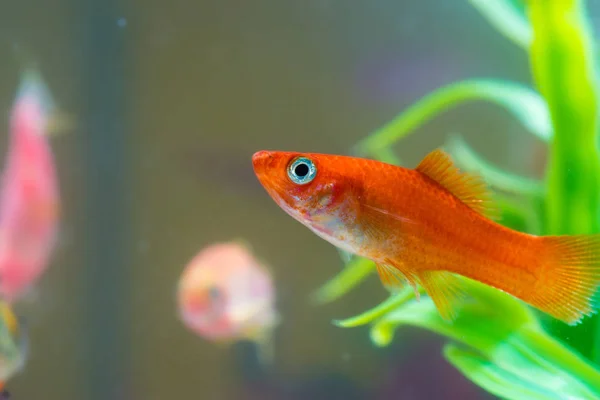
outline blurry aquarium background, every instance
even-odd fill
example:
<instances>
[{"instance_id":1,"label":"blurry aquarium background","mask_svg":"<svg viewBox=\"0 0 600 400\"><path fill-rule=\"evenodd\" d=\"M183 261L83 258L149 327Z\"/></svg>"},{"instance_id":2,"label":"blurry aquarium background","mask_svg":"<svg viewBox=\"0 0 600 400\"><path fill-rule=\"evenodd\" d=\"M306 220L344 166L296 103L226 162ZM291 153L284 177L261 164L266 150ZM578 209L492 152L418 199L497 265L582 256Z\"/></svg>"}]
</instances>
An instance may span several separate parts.
<instances>
[{"instance_id":1,"label":"blurry aquarium background","mask_svg":"<svg viewBox=\"0 0 600 400\"><path fill-rule=\"evenodd\" d=\"M597 104L599 89L592 77L598 52L593 46L599 28L600 2L561 0L383 0L127 1L57 0L49 2L25 0L2 3L0 16L0 91L2 155L6 153L10 110L18 86L23 52L34 58L59 108L74 119L72 130L50 138L59 174L62 207L60 238L49 268L36 285L31 299L18 304L14 310L28 321L29 349L25 368L7 382L13 400L358 399L559 399L600 398L600 317L589 318L576 328L565 328L506 296L484 290L478 295L484 307L469 311L455 330L439 326L425 297L417 304L410 296L390 298L381 285L364 262L354 259L346 267L335 248L297 223L276 206L256 180L250 160L256 150L273 149L361 155L396 162L412 168L435 147L448 146L460 167L481 172L497 184L505 224L520 230L543 234L599 232L600 199ZM272 272L281 322L274 332L274 365L262 368L250 343L221 347L194 334L181 323L176 306L177 283L186 263L204 246L239 238L247 241ZM405 111L424 104L399 126L387 124ZM388 133L394 140L377 142Z\"/></svg>"}]
</instances>

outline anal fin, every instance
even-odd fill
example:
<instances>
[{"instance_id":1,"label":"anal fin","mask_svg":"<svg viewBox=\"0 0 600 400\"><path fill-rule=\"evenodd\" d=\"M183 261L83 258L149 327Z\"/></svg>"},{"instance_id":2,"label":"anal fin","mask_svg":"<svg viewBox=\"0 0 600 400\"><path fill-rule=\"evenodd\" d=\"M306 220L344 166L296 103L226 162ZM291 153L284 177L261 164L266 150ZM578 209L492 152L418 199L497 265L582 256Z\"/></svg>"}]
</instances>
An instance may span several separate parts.
<instances>
[{"instance_id":1,"label":"anal fin","mask_svg":"<svg viewBox=\"0 0 600 400\"><path fill-rule=\"evenodd\" d=\"M419 282L426 291L434 303L441 317L445 320L451 322L456 318L457 314L458 303L466 297L466 293L463 288L460 278L452 273L444 271L424 271L419 274Z\"/></svg>"}]
</instances>

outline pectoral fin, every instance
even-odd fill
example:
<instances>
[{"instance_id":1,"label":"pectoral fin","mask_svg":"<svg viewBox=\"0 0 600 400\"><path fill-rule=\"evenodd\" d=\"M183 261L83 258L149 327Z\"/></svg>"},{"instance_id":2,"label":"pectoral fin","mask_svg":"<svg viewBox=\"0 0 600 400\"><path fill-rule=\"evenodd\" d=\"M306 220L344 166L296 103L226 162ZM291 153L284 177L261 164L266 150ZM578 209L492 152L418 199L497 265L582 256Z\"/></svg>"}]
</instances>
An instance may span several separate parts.
<instances>
[{"instance_id":1,"label":"pectoral fin","mask_svg":"<svg viewBox=\"0 0 600 400\"><path fill-rule=\"evenodd\" d=\"M377 271L384 286L391 292L395 292L402 288L405 282L407 282L414 288L415 296L419 301L420 295L417 287L415 278L404 268L403 264L389 260L384 260L387 262L383 264L377 264Z\"/></svg>"}]
</instances>

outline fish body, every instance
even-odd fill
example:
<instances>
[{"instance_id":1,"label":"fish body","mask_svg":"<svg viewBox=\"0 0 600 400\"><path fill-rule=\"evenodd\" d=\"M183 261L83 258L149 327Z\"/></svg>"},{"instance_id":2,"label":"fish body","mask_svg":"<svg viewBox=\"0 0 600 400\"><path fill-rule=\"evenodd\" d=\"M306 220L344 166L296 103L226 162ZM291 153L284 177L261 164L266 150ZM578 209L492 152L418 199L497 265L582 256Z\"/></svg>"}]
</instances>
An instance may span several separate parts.
<instances>
[{"instance_id":1,"label":"fish body","mask_svg":"<svg viewBox=\"0 0 600 400\"><path fill-rule=\"evenodd\" d=\"M574 324L596 311L597 291L600 281L600 235L554 236L536 236L509 229L494 221L496 211L485 183L480 177L460 171L443 150L436 150L426 156L414 170L367 159L312 153L264 151L253 154L253 164L256 175L269 194L281 208L319 236L345 251L373 260L384 285L394 291L405 282L413 286L418 297L417 285L421 285L433 300L442 317L451 321L455 316L454 301L465 295L457 275L479 281L508 293L567 323Z\"/></svg>"},{"instance_id":2,"label":"fish body","mask_svg":"<svg viewBox=\"0 0 600 400\"><path fill-rule=\"evenodd\" d=\"M48 139L49 108L41 81L35 75L26 74L11 113L9 147L0 189L0 294L5 300L12 301L20 297L31 284L38 279L47 266L56 241L59 212L59 194L54 160Z\"/></svg>"},{"instance_id":3,"label":"fish body","mask_svg":"<svg viewBox=\"0 0 600 400\"><path fill-rule=\"evenodd\" d=\"M258 343L266 361L271 357L269 348L272 331L278 322L278 315L275 309L275 293L271 276L267 268L254 257L247 245L237 242L216 243L203 249L188 263L181 276L178 288L178 303L180 316L186 326L199 335L211 341L226 344L242 340L247 340Z\"/></svg>"}]
</instances>

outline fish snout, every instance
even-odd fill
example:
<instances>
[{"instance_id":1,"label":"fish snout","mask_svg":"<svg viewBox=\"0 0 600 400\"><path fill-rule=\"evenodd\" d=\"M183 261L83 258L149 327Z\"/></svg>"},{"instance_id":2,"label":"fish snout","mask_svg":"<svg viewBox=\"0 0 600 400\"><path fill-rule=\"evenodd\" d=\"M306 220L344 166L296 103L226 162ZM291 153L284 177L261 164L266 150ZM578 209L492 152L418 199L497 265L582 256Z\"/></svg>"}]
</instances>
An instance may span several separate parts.
<instances>
[{"instance_id":1,"label":"fish snout","mask_svg":"<svg viewBox=\"0 0 600 400\"><path fill-rule=\"evenodd\" d=\"M257 152L253 154L252 158L252 162L255 169L259 167L265 166L269 164L274 158L273 152L272 152L264 150Z\"/></svg>"},{"instance_id":2,"label":"fish snout","mask_svg":"<svg viewBox=\"0 0 600 400\"><path fill-rule=\"evenodd\" d=\"M256 175L262 183L263 177L264 177L268 170L272 168L276 158L274 152L263 150L255 153L252 157L252 162L254 171Z\"/></svg>"}]
</instances>

